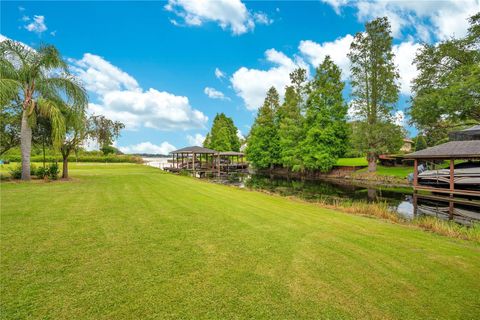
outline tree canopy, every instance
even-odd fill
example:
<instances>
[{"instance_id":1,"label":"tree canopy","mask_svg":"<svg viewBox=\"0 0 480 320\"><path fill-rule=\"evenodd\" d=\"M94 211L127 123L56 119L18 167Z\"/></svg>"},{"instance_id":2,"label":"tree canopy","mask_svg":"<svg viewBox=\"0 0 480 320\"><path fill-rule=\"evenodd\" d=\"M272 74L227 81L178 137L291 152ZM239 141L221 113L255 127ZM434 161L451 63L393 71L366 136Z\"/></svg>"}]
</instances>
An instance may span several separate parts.
<instances>
[{"instance_id":1,"label":"tree canopy","mask_svg":"<svg viewBox=\"0 0 480 320\"><path fill-rule=\"evenodd\" d=\"M238 133L238 129L235 125L232 118L228 117L223 113L217 113L214 119L211 130L207 135L205 140L203 144L204 147L212 149L219 151L240 151L240 140L237 134Z\"/></svg>"},{"instance_id":2,"label":"tree canopy","mask_svg":"<svg viewBox=\"0 0 480 320\"><path fill-rule=\"evenodd\" d=\"M413 80L412 90L413 94L411 107L409 111L413 124L427 135L435 138L433 144L441 142L447 137L448 131L470 124L480 123L480 12L470 18L470 27L466 36L459 39L449 39L434 45L425 44L417 54L414 62L419 72L418 76Z\"/></svg>"}]
</instances>

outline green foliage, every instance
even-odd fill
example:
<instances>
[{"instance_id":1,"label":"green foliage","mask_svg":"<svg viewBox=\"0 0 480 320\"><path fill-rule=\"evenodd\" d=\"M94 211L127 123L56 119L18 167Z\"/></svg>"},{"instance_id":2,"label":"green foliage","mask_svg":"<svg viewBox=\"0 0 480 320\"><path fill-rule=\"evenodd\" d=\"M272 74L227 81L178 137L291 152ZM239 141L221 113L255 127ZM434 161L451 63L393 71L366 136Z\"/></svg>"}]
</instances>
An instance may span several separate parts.
<instances>
[{"instance_id":1,"label":"green foliage","mask_svg":"<svg viewBox=\"0 0 480 320\"><path fill-rule=\"evenodd\" d=\"M409 111L413 123L429 136L431 132L440 131L443 135L432 141L432 145L444 138L448 132L463 124L473 124L480 123L480 12L470 18L470 27L468 33L464 38L456 39L449 39L433 45L424 44L414 61L419 72L418 76L414 79L412 88L413 94L412 105Z\"/></svg>"},{"instance_id":2,"label":"green foliage","mask_svg":"<svg viewBox=\"0 0 480 320\"><path fill-rule=\"evenodd\" d=\"M66 133L66 127L64 115L65 110L72 109L83 113L88 103L86 91L74 76L69 72L67 63L63 59L57 49L50 45L43 45L34 50L21 43L10 40L0 42L0 83L2 87L0 94L0 103L1 107L14 101L22 117L20 134L25 158L31 152L30 147L32 139L30 127L35 127L37 115L46 118L51 122L51 138L53 147L59 148ZM26 180L30 179L30 172L24 172L22 178ZM24 163L24 168L28 168L29 163Z\"/></svg>"},{"instance_id":3,"label":"green foliage","mask_svg":"<svg viewBox=\"0 0 480 320\"><path fill-rule=\"evenodd\" d=\"M391 114L398 99L399 90L397 82L399 75L394 63L394 56L392 50L392 41L390 24L387 18L383 16L365 24L365 32L360 32L355 35L348 54L351 64L352 104L360 121L355 127L353 136L358 150L365 151L373 172L378 155L388 150L394 150L397 143L400 130L394 127ZM384 130L395 134L390 136Z\"/></svg>"},{"instance_id":4,"label":"green foliage","mask_svg":"<svg viewBox=\"0 0 480 320\"><path fill-rule=\"evenodd\" d=\"M117 154L122 154L122 152L118 149L112 146L108 145L109 146L105 146L100 149L104 155Z\"/></svg>"},{"instance_id":5,"label":"green foliage","mask_svg":"<svg viewBox=\"0 0 480 320\"><path fill-rule=\"evenodd\" d=\"M19 164L11 168L10 169L9 171L11 178L16 179L20 179L22 174L22 166ZM32 163L30 166L30 173L31 175L35 175L37 169L36 168Z\"/></svg>"},{"instance_id":6,"label":"green foliage","mask_svg":"<svg viewBox=\"0 0 480 320\"><path fill-rule=\"evenodd\" d=\"M109 163L142 163L142 158L130 155L111 155L78 155L80 156L71 155L67 158L69 162L86 162ZM62 156L58 155L47 155L45 158L47 162L62 162ZM21 162L21 155L6 155L2 158L11 162ZM41 155L31 156L31 162L43 162L43 156Z\"/></svg>"},{"instance_id":7,"label":"green foliage","mask_svg":"<svg viewBox=\"0 0 480 320\"><path fill-rule=\"evenodd\" d=\"M377 155L387 153L397 153L403 144L403 138L405 135L405 130L401 127L389 121L377 121L374 126L372 126L365 122L357 122L353 127L352 142L358 149L367 154L367 161L368 159L368 155L376 155L372 160L377 161Z\"/></svg>"},{"instance_id":8,"label":"green foliage","mask_svg":"<svg viewBox=\"0 0 480 320\"><path fill-rule=\"evenodd\" d=\"M348 107L343 98L342 93L345 84L341 81L341 71L333 62L328 55L317 69L315 77L309 84L309 92L306 104L305 131L305 139L301 142L304 167L308 169L313 170L319 170L323 172L329 171L335 164L338 158L345 152L348 136L348 130L346 122Z\"/></svg>"},{"instance_id":9,"label":"green foliage","mask_svg":"<svg viewBox=\"0 0 480 320\"><path fill-rule=\"evenodd\" d=\"M259 108L258 113L249 135L247 143L246 154L248 159L256 168L271 168L280 162L279 157L279 140L276 121L276 113L279 108L279 94L273 86L268 91L263 105Z\"/></svg>"},{"instance_id":10,"label":"green foliage","mask_svg":"<svg viewBox=\"0 0 480 320\"><path fill-rule=\"evenodd\" d=\"M40 179L44 179L47 178L51 180L57 180L59 175L59 167L57 163L54 162L45 167L41 166L36 169L32 174L33 175Z\"/></svg>"},{"instance_id":11,"label":"green foliage","mask_svg":"<svg viewBox=\"0 0 480 320\"><path fill-rule=\"evenodd\" d=\"M418 135L415 140L415 151L419 151L427 148L427 143L425 137L422 135Z\"/></svg>"},{"instance_id":12,"label":"green foliage","mask_svg":"<svg viewBox=\"0 0 480 320\"><path fill-rule=\"evenodd\" d=\"M232 118L228 117L223 113L217 113L214 119L211 130L208 134L204 142L204 147L210 148L219 151L240 151L240 141L237 135L238 130L233 121Z\"/></svg>"},{"instance_id":13,"label":"green foliage","mask_svg":"<svg viewBox=\"0 0 480 320\"><path fill-rule=\"evenodd\" d=\"M121 130L125 128L124 124L118 121L114 121L109 119L101 115L96 116L91 116L88 120L88 124L89 136L97 141L102 148L107 147L112 145L113 143L120 135Z\"/></svg>"},{"instance_id":14,"label":"green foliage","mask_svg":"<svg viewBox=\"0 0 480 320\"><path fill-rule=\"evenodd\" d=\"M6 152L10 149L14 147L19 145L20 141L20 125L21 115L18 107L15 102L11 102L6 105L0 104L0 156Z\"/></svg>"},{"instance_id":15,"label":"green foliage","mask_svg":"<svg viewBox=\"0 0 480 320\"><path fill-rule=\"evenodd\" d=\"M302 114L302 105L303 101L302 96L306 79L306 71L303 69L297 69L290 74L291 81L293 85L286 87L284 103L279 108L277 114L278 123L279 155L281 165L294 171L302 170L303 166L299 141L304 140L304 120Z\"/></svg>"}]
</instances>

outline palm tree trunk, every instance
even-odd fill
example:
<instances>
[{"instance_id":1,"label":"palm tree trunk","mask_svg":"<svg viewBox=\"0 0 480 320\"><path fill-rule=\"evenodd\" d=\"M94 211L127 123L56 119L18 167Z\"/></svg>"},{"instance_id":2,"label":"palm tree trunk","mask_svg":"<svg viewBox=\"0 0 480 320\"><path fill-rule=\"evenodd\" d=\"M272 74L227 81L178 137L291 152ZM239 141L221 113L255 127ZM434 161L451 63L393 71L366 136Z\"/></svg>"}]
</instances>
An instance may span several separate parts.
<instances>
[{"instance_id":1,"label":"palm tree trunk","mask_svg":"<svg viewBox=\"0 0 480 320\"><path fill-rule=\"evenodd\" d=\"M32 130L28 122L28 117L27 110L23 110L22 114L21 127L20 137L21 139L20 143L21 147L22 169L22 173L21 178L23 180L31 180L30 169L30 160L31 150L32 134Z\"/></svg>"},{"instance_id":2,"label":"palm tree trunk","mask_svg":"<svg viewBox=\"0 0 480 320\"><path fill-rule=\"evenodd\" d=\"M64 179L68 179L68 155L63 155L63 163L62 178Z\"/></svg>"}]
</instances>

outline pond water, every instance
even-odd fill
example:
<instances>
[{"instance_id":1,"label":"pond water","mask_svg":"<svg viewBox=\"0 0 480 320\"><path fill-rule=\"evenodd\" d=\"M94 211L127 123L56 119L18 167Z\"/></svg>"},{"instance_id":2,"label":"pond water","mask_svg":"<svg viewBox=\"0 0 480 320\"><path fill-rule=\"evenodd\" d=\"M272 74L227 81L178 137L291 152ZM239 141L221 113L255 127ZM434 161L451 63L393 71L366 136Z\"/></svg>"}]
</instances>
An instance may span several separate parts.
<instances>
[{"instance_id":1,"label":"pond water","mask_svg":"<svg viewBox=\"0 0 480 320\"><path fill-rule=\"evenodd\" d=\"M286 196L294 196L311 201L323 201L329 203L347 201L351 202L360 201L374 203L386 203L392 212L394 212L406 219L413 219L414 217L424 215L435 216L442 219L451 220L464 225L470 225L473 223L480 223L480 207L469 206L461 205L457 203L453 204L451 210L449 207L449 202L439 201L433 201L413 194L412 188L408 187L368 187L357 185L339 180L322 180L308 181L280 178L272 178L268 176L257 175L253 174L242 178L238 184L239 186L254 189L264 190Z\"/></svg>"}]
</instances>

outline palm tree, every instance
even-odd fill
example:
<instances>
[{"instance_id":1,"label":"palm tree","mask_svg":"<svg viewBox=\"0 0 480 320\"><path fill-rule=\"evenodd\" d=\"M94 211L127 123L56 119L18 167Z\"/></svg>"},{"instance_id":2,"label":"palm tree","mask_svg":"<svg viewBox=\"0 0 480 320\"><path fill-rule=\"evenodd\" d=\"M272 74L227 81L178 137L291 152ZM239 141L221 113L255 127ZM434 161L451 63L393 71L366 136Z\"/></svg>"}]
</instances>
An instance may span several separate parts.
<instances>
[{"instance_id":1,"label":"palm tree","mask_svg":"<svg viewBox=\"0 0 480 320\"><path fill-rule=\"evenodd\" d=\"M52 126L52 140L55 148L59 147L65 135L65 121L62 111L66 108L72 108L83 111L88 103L86 91L73 75L69 73L67 65L56 48L50 45L44 45L35 50L15 41L7 40L0 43L0 84L2 88L0 92L0 103L4 105L13 99L19 99L22 116L21 120L20 141L22 161L22 180L30 180L30 158L32 138L32 128L35 124L37 114L49 119Z\"/></svg>"}]
</instances>

